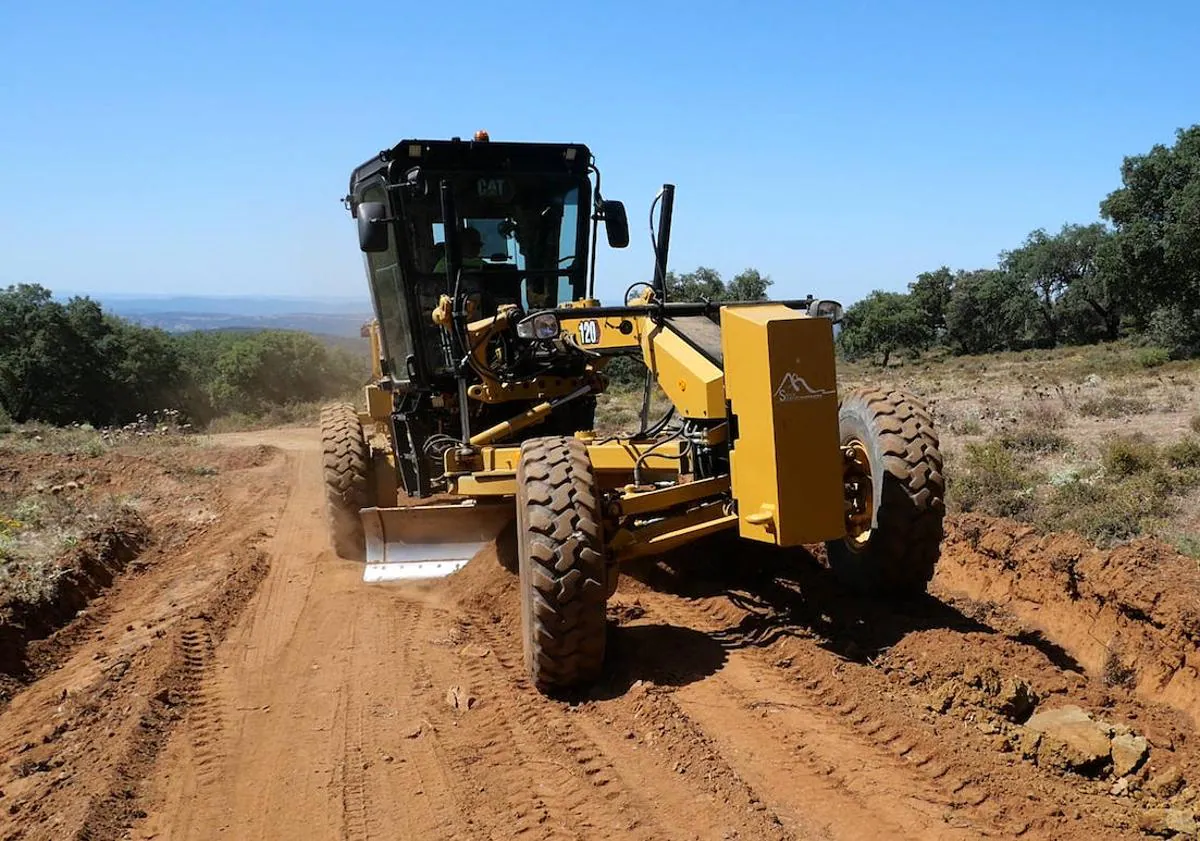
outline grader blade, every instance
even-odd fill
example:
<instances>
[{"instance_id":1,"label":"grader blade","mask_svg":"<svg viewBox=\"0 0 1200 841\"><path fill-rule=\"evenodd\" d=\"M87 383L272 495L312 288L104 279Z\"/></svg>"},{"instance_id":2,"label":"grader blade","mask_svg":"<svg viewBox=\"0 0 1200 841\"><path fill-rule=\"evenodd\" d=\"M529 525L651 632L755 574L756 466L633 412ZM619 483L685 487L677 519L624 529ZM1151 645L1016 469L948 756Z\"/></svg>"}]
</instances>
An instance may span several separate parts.
<instances>
[{"instance_id":1,"label":"grader blade","mask_svg":"<svg viewBox=\"0 0 1200 841\"><path fill-rule=\"evenodd\" d=\"M366 542L366 564L363 579L367 583L444 577L461 568L481 549L494 539L515 517L514 504L480 504L471 500L460 504L437 504L422 506L361 509Z\"/></svg>"}]
</instances>

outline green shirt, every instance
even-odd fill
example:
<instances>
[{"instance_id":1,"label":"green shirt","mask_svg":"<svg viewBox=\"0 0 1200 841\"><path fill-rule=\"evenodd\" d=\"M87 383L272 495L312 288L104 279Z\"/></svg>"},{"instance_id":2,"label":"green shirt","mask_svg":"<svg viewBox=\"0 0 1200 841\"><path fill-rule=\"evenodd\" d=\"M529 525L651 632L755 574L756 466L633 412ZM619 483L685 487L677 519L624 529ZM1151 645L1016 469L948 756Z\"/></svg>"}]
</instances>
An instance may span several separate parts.
<instances>
[{"instance_id":1,"label":"green shirt","mask_svg":"<svg viewBox=\"0 0 1200 841\"><path fill-rule=\"evenodd\" d=\"M463 268L482 268L484 264L482 258L478 257L469 257L463 259L461 264ZM440 273L444 273L447 266L447 258L444 256L436 263L434 271Z\"/></svg>"}]
</instances>

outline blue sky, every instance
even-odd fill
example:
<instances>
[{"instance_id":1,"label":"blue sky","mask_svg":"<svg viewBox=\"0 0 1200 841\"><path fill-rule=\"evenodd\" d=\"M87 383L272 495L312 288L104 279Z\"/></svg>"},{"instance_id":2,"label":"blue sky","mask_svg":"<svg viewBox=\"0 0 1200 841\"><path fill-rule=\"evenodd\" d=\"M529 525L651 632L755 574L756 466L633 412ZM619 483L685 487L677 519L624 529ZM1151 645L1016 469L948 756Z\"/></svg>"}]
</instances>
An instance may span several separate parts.
<instances>
[{"instance_id":1,"label":"blue sky","mask_svg":"<svg viewBox=\"0 0 1200 841\"><path fill-rule=\"evenodd\" d=\"M599 292L610 301L629 283L651 275L646 211L661 182L678 185L671 268L715 267L727 276L751 265L772 276L776 297L812 294L853 302L873 288L901 289L922 269L988 266L1035 227L1098 219L1098 202L1118 183L1121 158L1172 140L1176 129L1200 121L1199 4L1107 2L739 3L320 3L59 2L39 4L0 0L0 283L40 282L59 292L366 296L353 225L340 203L352 167L404 137L466 136L485 127L494 139L584 141L598 157L607 196L627 202L634 241L623 253L600 248Z\"/></svg>"}]
</instances>

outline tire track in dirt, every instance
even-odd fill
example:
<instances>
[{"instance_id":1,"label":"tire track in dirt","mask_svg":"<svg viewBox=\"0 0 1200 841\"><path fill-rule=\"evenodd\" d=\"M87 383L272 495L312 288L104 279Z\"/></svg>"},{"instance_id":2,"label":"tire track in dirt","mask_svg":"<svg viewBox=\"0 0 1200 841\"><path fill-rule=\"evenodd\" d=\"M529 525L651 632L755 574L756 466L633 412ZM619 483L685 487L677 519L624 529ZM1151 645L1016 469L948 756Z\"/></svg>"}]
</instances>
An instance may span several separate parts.
<instances>
[{"instance_id":1,"label":"tire track in dirt","mask_svg":"<svg viewBox=\"0 0 1200 841\"><path fill-rule=\"evenodd\" d=\"M200 621L193 620L180 636L185 672L181 691L190 710L188 720L191 730L190 734L195 753L195 764L199 786L210 787L219 776L224 757L224 719L218 694L206 687L204 677L214 650L214 644L206 626Z\"/></svg>"},{"instance_id":2,"label":"tire track in dirt","mask_svg":"<svg viewBox=\"0 0 1200 841\"><path fill-rule=\"evenodd\" d=\"M267 572L267 559L262 553L254 552L250 561L234 569L200 609L206 617L189 627L176 630L171 663L156 683L148 707L139 720L137 734L112 771L110 792L90 805L80 828L73 837L82 841L114 841L125 836L129 828L146 815L139 803L141 785L181 717L176 707L196 696L194 687L206 665L213 641L222 638ZM213 754L206 750L199 755L200 763L211 762ZM205 719L202 713L197 721L208 721L207 730L212 733L212 719Z\"/></svg>"},{"instance_id":3,"label":"tire track in dirt","mask_svg":"<svg viewBox=\"0 0 1200 841\"><path fill-rule=\"evenodd\" d=\"M530 816L538 823L536 829L526 821L518 827L524 832L537 831L539 838L589 838L601 833L639 840L672 836L654 820L653 811L635 797L601 749L584 734L559 705L536 694L528 680L514 671L514 662L505 649L512 642L484 626L482 638L491 656L462 658L475 693L487 700L492 708L496 745L491 754L502 763L492 769L505 779L506 801L518 815L532 792L538 797Z\"/></svg>"},{"instance_id":4,"label":"tire track in dirt","mask_svg":"<svg viewBox=\"0 0 1200 841\"><path fill-rule=\"evenodd\" d=\"M796 657L789 666L791 680L784 680L756 661L765 654L779 656L783 651L731 648L725 668L707 680L679 688L672 696L674 703L722 746L725 756L752 755L756 763L741 769L758 791L792 817L804 816L805 822L815 822L830 838L858 838L875 831L884 836L947 839L977 838L999 833L976 808L985 800L972 792L973 805L955 798L965 786L952 773L952 764L932 742L920 745L925 750L906 762L886 746L894 742L910 756L916 747L911 719L894 720L878 707L855 700L865 693L838 685L836 663L814 663L806 671ZM668 620L703 628L705 616L722 610L712 603L693 613L694 605L660 604ZM786 781L762 769L788 767ZM956 811L970 806L970 815Z\"/></svg>"},{"instance_id":5,"label":"tire track in dirt","mask_svg":"<svg viewBox=\"0 0 1200 841\"><path fill-rule=\"evenodd\" d=\"M692 596L638 589L616 601L632 600L647 622L652 619L704 630L728 650L727 664L708 679L681 687L670 697L719 742L726 757L737 756L743 742L751 744L757 761L746 771L751 781L776 803L788 804L788 791L772 791L772 774L762 781L752 774L779 762L802 777L808 764L833 782L834 793L814 798L816 814L840 797L860 797L873 815L921 814L953 831L992 837L1132 837L1129 807L1108 796L1108 784L1097 787L1083 779L1046 772L1018 761L1003 737L930 712L925 695L911 694L873 664L872 651L883 651L917 628L944 628L943 634L972 635L985 652L1002 658L1005 644L1020 648L1024 637L1000 634L929 598L907 607L874 604L835 593L817 573L799 573L804 587L785 591L766 580L747 582L744 575L728 575L729 588L716 595ZM1023 662L1040 659L1052 668L1036 637L1023 643L1031 654ZM916 823L900 836L939 837L933 828ZM834 809L831 837L850 826ZM764 722L747 724L745 710L758 709ZM802 760L799 768L783 746ZM711 589L712 581L694 589Z\"/></svg>"},{"instance_id":6,"label":"tire track in dirt","mask_svg":"<svg viewBox=\"0 0 1200 841\"><path fill-rule=\"evenodd\" d=\"M357 662L384 664L395 677L371 692L369 708L366 697L354 692L347 693L347 734L343 757L344 780L342 837L349 841L395 837L397 824L404 827L403 838L438 838L469 837L461 802L461 792L455 790L439 732L428 723L427 695L433 684L420 654L425 649L439 611L419 600L390 600L388 610L355 625L353 644ZM394 713L391 717L372 715L372 710ZM383 733L379 722L393 722ZM388 807L398 799L400 808Z\"/></svg>"},{"instance_id":7,"label":"tire track in dirt","mask_svg":"<svg viewBox=\"0 0 1200 841\"><path fill-rule=\"evenodd\" d=\"M749 818L740 818L735 811L715 823L726 825L717 837L712 814L697 810L692 779L685 779L669 764L675 760L650 758L629 743L635 717L608 709L600 719L590 703L576 709L539 695L524 673L523 660L513 637L496 625L484 624L477 629L492 656L478 659L472 670L482 690L494 695L503 719L510 724L509 735L527 761L552 765L550 785L539 789L538 808L547 815L559 819L567 834L548 837L576 837L577 827L585 838L605 836L635 839L731 837L760 838L788 838L772 815L764 815L754 808L758 798L742 788ZM734 776L727 766L710 758L709 779L721 780L717 790L729 797L730 779ZM677 808L663 809L668 802Z\"/></svg>"},{"instance_id":8,"label":"tire track in dirt","mask_svg":"<svg viewBox=\"0 0 1200 841\"><path fill-rule=\"evenodd\" d=\"M347 697L348 706L345 713L344 746L341 766L342 818L343 825L341 836L345 841L371 841L378 836L378 827L373 825L372 814L369 810L364 746L364 714L357 693L349 693Z\"/></svg>"}]
</instances>

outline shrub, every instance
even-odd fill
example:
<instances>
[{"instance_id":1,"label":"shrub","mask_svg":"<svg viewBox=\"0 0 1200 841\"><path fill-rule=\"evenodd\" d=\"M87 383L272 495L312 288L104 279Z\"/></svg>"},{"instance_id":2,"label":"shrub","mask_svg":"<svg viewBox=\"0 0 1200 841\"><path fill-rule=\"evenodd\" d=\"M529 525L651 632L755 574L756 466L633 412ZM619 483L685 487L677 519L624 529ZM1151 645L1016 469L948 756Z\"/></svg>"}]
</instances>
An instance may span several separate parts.
<instances>
[{"instance_id":1,"label":"shrub","mask_svg":"<svg viewBox=\"0 0 1200 841\"><path fill-rule=\"evenodd\" d=\"M1138 350L1135 355L1135 359L1140 366L1144 368L1153 368L1158 367L1170 361L1170 353L1165 349L1157 347L1146 347Z\"/></svg>"},{"instance_id":2,"label":"shrub","mask_svg":"<svg viewBox=\"0 0 1200 841\"><path fill-rule=\"evenodd\" d=\"M1061 408L1045 402L1038 402L1026 407L1023 413L1024 419L1027 425L1043 430L1054 430L1061 429L1065 424L1065 415Z\"/></svg>"},{"instance_id":3,"label":"shrub","mask_svg":"<svg viewBox=\"0 0 1200 841\"><path fill-rule=\"evenodd\" d=\"M1040 478L1038 474L1020 462L1002 440L992 439L987 441L967 443L961 466L950 478L948 494L950 499L960 510L1021 519L1030 516L1034 502L1033 491Z\"/></svg>"},{"instance_id":4,"label":"shrub","mask_svg":"<svg viewBox=\"0 0 1200 841\"><path fill-rule=\"evenodd\" d=\"M1101 456L1104 467L1108 474L1115 477L1126 477L1150 471L1161 463L1161 456L1154 444L1142 434L1118 437L1103 445Z\"/></svg>"},{"instance_id":5,"label":"shrub","mask_svg":"<svg viewBox=\"0 0 1200 841\"><path fill-rule=\"evenodd\" d=\"M1142 398L1129 397L1117 395L1108 395L1103 397L1088 398L1079 404L1078 411L1083 415L1087 416L1113 419L1138 414L1143 414L1149 412L1151 408L1150 402Z\"/></svg>"},{"instance_id":6,"label":"shrub","mask_svg":"<svg viewBox=\"0 0 1200 841\"><path fill-rule=\"evenodd\" d=\"M1000 439L1004 446L1020 452L1041 455L1064 450L1069 446L1070 440L1060 433L1047 428L1035 426L1024 426L1004 435Z\"/></svg>"},{"instance_id":7,"label":"shrub","mask_svg":"<svg viewBox=\"0 0 1200 841\"><path fill-rule=\"evenodd\" d=\"M1075 531L1102 546L1108 546L1141 535L1174 511L1168 490L1156 475L1144 474L1115 483L1073 480L1054 489L1039 512L1038 525L1049 531Z\"/></svg>"},{"instance_id":8,"label":"shrub","mask_svg":"<svg viewBox=\"0 0 1200 841\"><path fill-rule=\"evenodd\" d=\"M1174 544L1177 550L1183 554L1193 558L1200 559L1200 538L1186 534L1176 537Z\"/></svg>"},{"instance_id":9,"label":"shrub","mask_svg":"<svg viewBox=\"0 0 1200 841\"><path fill-rule=\"evenodd\" d=\"M1200 434L1200 414L1194 414L1190 420L1190 426L1192 430L1198 434Z\"/></svg>"},{"instance_id":10,"label":"shrub","mask_svg":"<svg viewBox=\"0 0 1200 841\"><path fill-rule=\"evenodd\" d=\"M13 428L13 424L11 418L1 403L0 405L0 434L5 434L11 432Z\"/></svg>"},{"instance_id":11,"label":"shrub","mask_svg":"<svg viewBox=\"0 0 1200 841\"><path fill-rule=\"evenodd\" d=\"M980 421L975 418L967 418L956 424L950 424L951 428L963 435L974 436L982 434L984 430Z\"/></svg>"},{"instance_id":12,"label":"shrub","mask_svg":"<svg viewBox=\"0 0 1200 841\"><path fill-rule=\"evenodd\" d=\"M1200 468L1200 440L1189 437L1181 440L1165 448L1163 455L1170 466L1179 469L1185 469Z\"/></svg>"}]
</instances>

